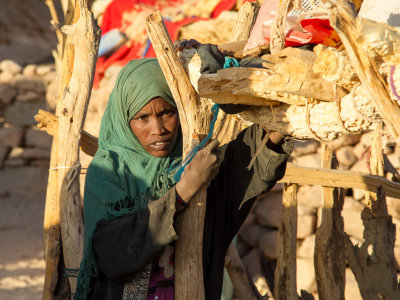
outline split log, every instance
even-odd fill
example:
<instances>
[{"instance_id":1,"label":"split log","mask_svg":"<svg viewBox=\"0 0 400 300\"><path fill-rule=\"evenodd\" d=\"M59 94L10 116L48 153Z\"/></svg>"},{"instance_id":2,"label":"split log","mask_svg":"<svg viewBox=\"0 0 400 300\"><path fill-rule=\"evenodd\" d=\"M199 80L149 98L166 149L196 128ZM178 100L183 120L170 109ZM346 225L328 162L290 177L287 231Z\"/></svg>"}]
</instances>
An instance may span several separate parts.
<instances>
[{"instance_id":1,"label":"split log","mask_svg":"<svg viewBox=\"0 0 400 300\"><path fill-rule=\"evenodd\" d=\"M216 103L228 103L252 105L258 106L239 114L244 120L260 124L267 130L278 131L284 135L289 135L301 139L314 139L326 141L331 141L344 134L357 134L374 129L380 118L365 88L356 84L350 93L343 97L347 93L342 87L336 88L335 84L329 83L311 71L316 56L313 52L297 49L286 48L282 51L284 58L269 56L268 58L272 63L271 69L239 68L221 69L215 74L199 74L200 60L195 54L186 52L186 57L182 58L187 68L190 79L193 85L199 92L201 96L209 98ZM315 103L317 98L322 98L327 101ZM284 88L282 82L292 82ZM285 102L293 105L279 104L279 102ZM306 83L304 78L313 79ZM314 95L315 99L309 99L310 95ZM301 96L302 92L305 96Z\"/></svg>"},{"instance_id":2,"label":"split log","mask_svg":"<svg viewBox=\"0 0 400 300\"><path fill-rule=\"evenodd\" d=\"M333 101L337 98L341 98L347 94L341 87L337 87L333 84L324 80L321 76L313 72L312 69L316 56L315 52L294 48L286 48L276 55L266 55L261 57L267 61L263 64L264 68L240 68L219 69L216 74L200 74L201 59L196 54L190 59L186 57L187 67L192 85L198 92L200 96L212 99L216 103L220 102L224 97L218 96L222 93L225 93L225 102L246 104L251 105L278 105L277 101L298 105L305 105L308 98L325 101ZM230 99L232 96L238 98ZM230 98L228 94L233 94Z\"/></svg>"},{"instance_id":3,"label":"split log","mask_svg":"<svg viewBox=\"0 0 400 300\"><path fill-rule=\"evenodd\" d=\"M314 260L316 280L317 284L319 299L344 300L346 260L345 259L343 245L344 225L341 213L343 205L344 197L343 189L328 187L323 187L322 192L323 200L324 204L322 209L321 224L316 230L315 241ZM332 167L333 147L326 144L322 144L322 151L321 155L322 159L322 168L330 169Z\"/></svg>"},{"instance_id":4,"label":"split log","mask_svg":"<svg viewBox=\"0 0 400 300\"><path fill-rule=\"evenodd\" d=\"M331 82L335 84L344 88L349 91L352 90L353 86L359 82L357 75L346 52L345 51L341 51L335 48L328 47L321 45L317 45L313 50L317 56L314 63L313 68L314 72L321 75L324 80Z\"/></svg>"},{"instance_id":5,"label":"split log","mask_svg":"<svg viewBox=\"0 0 400 300\"><path fill-rule=\"evenodd\" d=\"M351 93L336 102L320 102L315 104L309 103L304 106L282 104L278 106L264 107L254 106L239 114L244 120L259 124L266 130L270 130L277 131L284 135L290 135L299 139L314 139L326 142L332 141L345 134L357 134L372 130L378 125L380 118L365 90L361 86L356 86Z\"/></svg>"},{"instance_id":6,"label":"split log","mask_svg":"<svg viewBox=\"0 0 400 300\"><path fill-rule=\"evenodd\" d=\"M175 49L167 32L163 21L160 12L149 14L147 18L146 29L155 51L162 70L165 76L173 96L176 102L180 118L183 137L183 152L185 157L191 146L193 133L202 134L207 134L210 125L211 119L210 107L205 103L201 102L197 94L191 85L180 60L175 52ZM202 257L202 249L206 194L206 187L202 187L191 200L191 204L178 221L178 225L179 239L176 244L175 261L175 299L179 300L192 299L204 299L204 291Z\"/></svg>"},{"instance_id":7,"label":"split log","mask_svg":"<svg viewBox=\"0 0 400 300\"><path fill-rule=\"evenodd\" d=\"M54 168L58 169L58 178L60 193L60 216L61 232L66 270L79 270L83 249L83 221L81 211L81 205L79 179L79 142L90 95L100 35L100 31L92 14L88 9L86 0L79 0L79 10L77 22L72 25L63 26L62 31L71 37L71 48L74 53L73 58L73 65L71 78L64 92L62 102L60 106L59 127L58 165ZM76 277L70 277L71 292L75 293L76 283Z\"/></svg>"},{"instance_id":8,"label":"split log","mask_svg":"<svg viewBox=\"0 0 400 300\"><path fill-rule=\"evenodd\" d=\"M380 74L376 63L373 58L369 57L359 42L363 37L360 32L360 22L356 20L356 13L348 2L341 0L335 2L330 9L330 23L335 29L344 45L354 67L361 81L366 88L374 104L389 130L396 139L400 137L400 108L397 103L391 100L389 91L384 80Z\"/></svg>"},{"instance_id":9,"label":"split log","mask_svg":"<svg viewBox=\"0 0 400 300\"><path fill-rule=\"evenodd\" d=\"M297 238L297 192L298 184L289 184L284 186L283 196L282 200L283 206L282 222L279 229L278 242L278 251L277 266L275 272L275 285L274 290L276 299L285 300L298 300L296 278L296 260Z\"/></svg>"}]
</instances>

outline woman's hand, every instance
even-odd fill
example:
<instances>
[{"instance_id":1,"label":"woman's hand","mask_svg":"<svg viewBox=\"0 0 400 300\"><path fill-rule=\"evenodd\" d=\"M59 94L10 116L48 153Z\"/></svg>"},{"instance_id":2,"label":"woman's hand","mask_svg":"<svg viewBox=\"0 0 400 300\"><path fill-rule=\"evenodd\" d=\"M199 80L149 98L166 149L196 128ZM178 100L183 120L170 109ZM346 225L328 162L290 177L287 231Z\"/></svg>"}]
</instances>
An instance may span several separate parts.
<instances>
[{"instance_id":1,"label":"woman's hand","mask_svg":"<svg viewBox=\"0 0 400 300\"><path fill-rule=\"evenodd\" d=\"M202 149L198 151L192 160L185 168L184 172L180 181L176 185L176 191L179 195L183 201L188 202L193 195L204 185L214 178L217 174L219 169L219 148L218 150L219 142L216 140L212 140L209 144Z\"/></svg>"},{"instance_id":2,"label":"woman's hand","mask_svg":"<svg viewBox=\"0 0 400 300\"><path fill-rule=\"evenodd\" d=\"M192 39L188 40L184 39L182 40L178 40L174 42L174 44L175 48L179 51L183 51L185 49L196 48L196 50L198 46L202 44L196 40Z\"/></svg>"}]
</instances>

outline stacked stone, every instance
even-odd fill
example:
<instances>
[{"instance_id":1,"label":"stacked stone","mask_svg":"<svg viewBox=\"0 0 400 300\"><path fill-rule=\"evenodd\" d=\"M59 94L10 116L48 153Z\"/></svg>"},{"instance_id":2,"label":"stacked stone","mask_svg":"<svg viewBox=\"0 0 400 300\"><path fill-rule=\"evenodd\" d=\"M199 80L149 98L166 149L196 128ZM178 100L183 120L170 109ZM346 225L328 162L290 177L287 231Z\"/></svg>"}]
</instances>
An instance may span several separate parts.
<instances>
[{"instance_id":1,"label":"stacked stone","mask_svg":"<svg viewBox=\"0 0 400 300\"><path fill-rule=\"evenodd\" d=\"M21 181L28 179L23 176L30 174L34 177L40 173L40 176L47 176L47 172L38 169L47 169L49 165L51 142L51 138L48 134L37 129L34 116L39 109L49 110L46 100L46 92L48 87L55 79L56 75L54 66L50 65L28 65L24 67L10 60L5 60L0 63L0 182L4 176L18 179ZM7 190L7 184L4 184L1 190Z\"/></svg>"},{"instance_id":2,"label":"stacked stone","mask_svg":"<svg viewBox=\"0 0 400 300\"><path fill-rule=\"evenodd\" d=\"M267 262L275 261L278 255L278 230L282 216L282 193L283 185L279 183L268 193L259 197L239 233L237 243L237 249L252 278L259 290L266 290L262 287L268 282L267 273L271 271ZM315 231L321 214L322 200L322 188L318 186L299 186L297 197L298 203L297 260L297 287L299 291L303 289L314 294L317 300L317 289L315 277L314 264ZM342 137L333 143L334 153L339 165L338 169L369 173L368 164L368 152L372 137L372 132L360 135ZM363 242L363 231L364 227L361 218L361 211L365 208L364 191L349 189L346 194L342 215L344 219L345 230L350 236L354 244ZM290 160L295 164L307 167L320 168L320 144L316 142L305 142L295 141L295 148ZM357 283L349 267L346 271L346 299L356 300L361 299ZM386 141L384 152L396 170L400 171L400 148ZM388 210L398 228L400 224L400 199L387 197ZM397 229L395 253L396 261L400 266L400 230ZM387 173L387 178L392 179L393 173Z\"/></svg>"}]
</instances>

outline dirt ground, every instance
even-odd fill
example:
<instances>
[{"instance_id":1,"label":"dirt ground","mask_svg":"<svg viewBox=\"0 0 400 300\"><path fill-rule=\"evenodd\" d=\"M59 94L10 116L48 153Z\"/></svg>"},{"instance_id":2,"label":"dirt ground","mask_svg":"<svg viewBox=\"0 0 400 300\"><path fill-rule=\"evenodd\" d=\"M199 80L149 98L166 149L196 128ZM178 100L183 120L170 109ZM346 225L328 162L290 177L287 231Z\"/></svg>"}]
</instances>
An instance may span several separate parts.
<instances>
[{"instance_id":1,"label":"dirt ground","mask_svg":"<svg viewBox=\"0 0 400 300\"><path fill-rule=\"evenodd\" d=\"M44 204L45 200L45 192L47 181L47 168L29 167L20 167L22 168L4 169L0 170L0 205L1 209L0 218L0 299L15 300L23 300L28 299L32 300L41 299L44 280L44 265L42 244Z\"/></svg>"},{"instance_id":2,"label":"dirt ground","mask_svg":"<svg viewBox=\"0 0 400 300\"><path fill-rule=\"evenodd\" d=\"M44 281L44 265L42 243L44 206L48 172L47 167L22 167L18 168L6 168L0 169L0 300L34 300L41 299ZM51 51L56 46L56 36L50 25L50 13L43 0L26 0L22 1L8 0L2 0L0 4L0 60L11 59L23 65L44 62L52 59Z\"/></svg>"}]
</instances>

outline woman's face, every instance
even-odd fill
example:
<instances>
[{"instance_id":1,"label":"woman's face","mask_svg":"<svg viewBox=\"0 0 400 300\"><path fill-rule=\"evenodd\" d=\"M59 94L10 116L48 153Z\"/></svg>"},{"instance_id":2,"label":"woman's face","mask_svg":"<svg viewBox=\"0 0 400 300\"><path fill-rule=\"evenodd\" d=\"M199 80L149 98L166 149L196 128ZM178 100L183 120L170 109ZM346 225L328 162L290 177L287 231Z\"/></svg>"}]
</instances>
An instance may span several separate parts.
<instances>
[{"instance_id":1,"label":"woman's face","mask_svg":"<svg viewBox=\"0 0 400 300\"><path fill-rule=\"evenodd\" d=\"M156 157L164 157L169 155L175 144L177 138L179 126L179 118L177 108L168 103L167 101L160 97L156 97L144 106L133 118L130 122L131 129L144 149L150 154Z\"/></svg>"}]
</instances>

